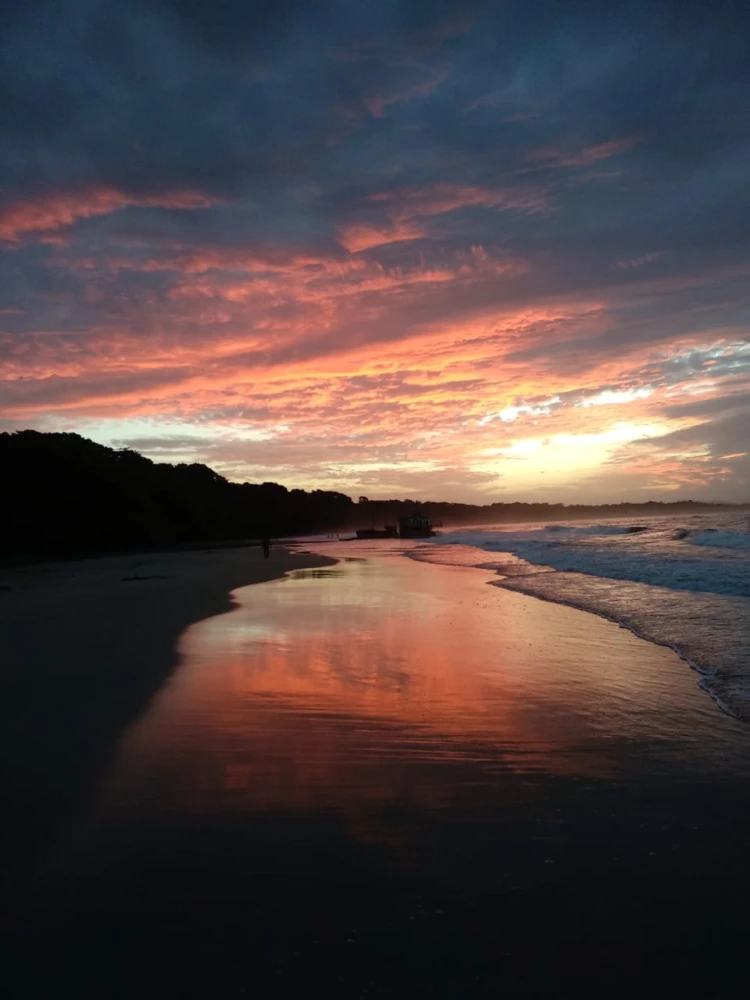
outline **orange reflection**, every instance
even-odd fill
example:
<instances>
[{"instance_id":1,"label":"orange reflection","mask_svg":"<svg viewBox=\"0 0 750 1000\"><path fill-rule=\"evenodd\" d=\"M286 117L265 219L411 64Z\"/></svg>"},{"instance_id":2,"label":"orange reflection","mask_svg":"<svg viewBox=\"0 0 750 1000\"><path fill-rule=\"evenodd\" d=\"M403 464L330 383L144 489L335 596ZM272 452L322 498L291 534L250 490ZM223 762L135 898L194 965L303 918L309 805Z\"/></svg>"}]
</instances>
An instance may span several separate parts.
<instances>
[{"instance_id":1,"label":"orange reflection","mask_svg":"<svg viewBox=\"0 0 750 1000\"><path fill-rule=\"evenodd\" d=\"M393 805L428 811L458 807L464 816L535 794L524 781L503 782L506 774L606 776L611 769L608 742L661 734L660 705L675 704L674 675L665 676L663 692L658 680L672 654L648 645L596 618L486 586L490 574L464 567L427 565L395 556L391 559L346 562L328 571L300 571L288 579L237 590L238 609L189 628L181 644L183 665L124 743L120 760L104 794L104 812L169 811L199 816L279 810L334 811L362 838L385 836L374 816ZM688 711L695 696L690 678L684 679Z\"/></svg>"}]
</instances>

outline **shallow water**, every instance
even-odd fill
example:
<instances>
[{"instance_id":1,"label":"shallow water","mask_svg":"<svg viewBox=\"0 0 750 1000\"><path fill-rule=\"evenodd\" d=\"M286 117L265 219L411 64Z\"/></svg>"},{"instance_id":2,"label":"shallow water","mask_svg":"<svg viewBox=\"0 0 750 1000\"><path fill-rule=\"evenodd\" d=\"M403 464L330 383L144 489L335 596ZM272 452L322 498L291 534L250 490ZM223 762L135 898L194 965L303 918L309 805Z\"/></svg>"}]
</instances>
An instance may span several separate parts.
<instances>
[{"instance_id":1,"label":"shallow water","mask_svg":"<svg viewBox=\"0 0 750 1000\"><path fill-rule=\"evenodd\" d=\"M606 919L625 932L647 895L646 926L667 912L673 925L666 938L632 944L631 971L684 946L684 935L718 928L729 934L747 887L737 843L749 832L747 782L750 760L746 729L718 711L677 656L593 616L488 586L492 573L458 566L434 566L403 558L398 545L326 545L325 553L345 557L334 569L299 571L284 579L235 591L236 610L191 626L180 639L181 665L139 720L126 733L95 803L60 845L35 891L51 922L94 944L99 962L128 964L134 978L146 968L180 985L205 975L218 995L233 995L257 983L323 981L347 995L399 996L395 981L428 995L483 995L482 989L529 981L528 960L540 947L549 968L536 968L539 989L550 988L557 968L574 978L582 972L565 946L571 933L598 936ZM606 982L613 970L603 938L589 975Z\"/></svg>"},{"instance_id":2,"label":"shallow water","mask_svg":"<svg viewBox=\"0 0 750 1000\"><path fill-rule=\"evenodd\" d=\"M718 721L714 708L695 688L695 679L674 656L647 645L596 619L488 588L489 574L460 568L426 567L402 559L347 561L332 569L301 570L282 580L236 591L237 610L192 626L180 641L182 666L126 740L105 789L105 800L132 808L132 795L122 786L150 782L164 769L169 801L159 794L157 808L254 808L310 806L344 808L349 799L380 801L389 796L388 781L399 780L396 767L464 757L490 767L584 774L604 768L606 753L588 754L586 744L603 739L621 744L618 766L624 766L624 749L670 752L689 771L709 769L715 755L731 749L736 727Z\"/></svg>"},{"instance_id":3,"label":"shallow water","mask_svg":"<svg viewBox=\"0 0 750 1000\"><path fill-rule=\"evenodd\" d=\"M446 531L411 551L412 558L454 565L491 565L498 575L497 585L596 613L626 626L640 636L675 649L701 673L701 685L727 713L750 723L750 564L750 524L747 511L647 517L637 525L630 519L565 522L543 525L502 525Z\"/></svg>"}]
</instances>

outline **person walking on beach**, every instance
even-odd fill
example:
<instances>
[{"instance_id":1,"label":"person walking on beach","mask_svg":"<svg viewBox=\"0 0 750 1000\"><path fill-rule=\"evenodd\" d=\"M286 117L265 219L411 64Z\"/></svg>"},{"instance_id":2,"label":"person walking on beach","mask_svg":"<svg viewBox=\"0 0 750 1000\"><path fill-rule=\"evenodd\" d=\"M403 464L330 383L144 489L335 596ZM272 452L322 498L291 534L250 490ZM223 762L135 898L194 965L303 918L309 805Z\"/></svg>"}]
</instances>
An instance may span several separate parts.
<instances>
[{"instance_id":1,"label":"person walking on beach","mask_svg":"<svg viewBox=\"0 0 750 1000\"><path fill-rule=\"evenodd\" d=\"M262 547L263 555L264 559L268 559L270 554L271 542L268 537L264 537L262 541Z\"/></svg>"}]
</instances>

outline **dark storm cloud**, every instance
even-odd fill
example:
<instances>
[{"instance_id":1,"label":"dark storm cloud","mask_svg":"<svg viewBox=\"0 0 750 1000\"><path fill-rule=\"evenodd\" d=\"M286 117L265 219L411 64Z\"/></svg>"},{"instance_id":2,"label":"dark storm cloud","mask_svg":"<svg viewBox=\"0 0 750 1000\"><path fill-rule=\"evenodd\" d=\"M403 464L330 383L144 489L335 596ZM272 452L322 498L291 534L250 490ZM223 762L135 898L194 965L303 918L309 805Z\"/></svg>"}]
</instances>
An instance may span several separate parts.
<instances>
[{"instance_id":1,"label":"dark storm cloud","mask_svg":"<svg viewBox=\"0 0 750 1000\"><path fill-rule=\"evenodd\" d=\"M0 102L4 110L4 195L104 183L132 191L153 192L190 184L218 194L276 191L298 177L358 184L382 166L426 181L437 157L464 180L522 167L547 176L585 146L625 136L650 138L639 156L647 173L656 164L664 188L720 163L726 151L739 145L748 92L743 28L747 26L744 4L723 2L710 5L690 2L602 5L594 2L476 3L459 19L457 4L426 2L243 2L184 0L121 3L91 0L32 5L5 4ZM352 130L361 131L354 148L335 145ZM392 135L408 125L418 126L418 134ZM389 106L389 119L378 118L380 101ZM546 145L551 153L528 157ZM598 216L606 203L592 206Z\"/></svg>"},{"instance_id":2,"label":"dark storm cloud","mask_svg":"<svg viewBox=\"0 0 750 1000\"><path fill-rule=\"evenodd\" d=\"M68 5L49 1L26 8L9 3L5 7L0 91L6 140L1 161L11 192L72 187L104 182L129 190L153 192L182 183L224 193L255 186L275 188L286 178L305 174L346 124L342 109L365 111L364 99L375 92L392 43L398 41L400 51L409 51L420 31L440 21L439 7L424 8L422 15L401 17L409 5L330 3L133 2L124 4L102 0L76 0ZM349 60L343 58L354 39L375 45L375 57ZM405 78L402 85L421 83Z\"/></svg>"},{"instance_id":3,"label":"dark storm cloud","mask_svg":"<svg viewBox=\"0 0 750 1000\"><path fill-rule=\"evenodd\" d=\"M169 0L122 4L97 0L78 0L70 4L6 5L0 97L5 138L0 155L3 202L112 188L136 200L187 190L200 191L215 204L197 212L126 206L113 218L88 217L73 223L73 232L96 240L147 232L151 247L170 237L180 244L308 246L334 253L337 230L353 221L377 225L389 208L369 197L441 183L501 186L512 194L529 189L549 204L552 215L515 211L502 214L458 205L445 216L420 220L437 244L502 244L531 259L565 248L565 266L548 276L547 287L570 287L625 258L669 250L660 267L680 269L689 246L701 265L748 249L741 208L747 204L748 142L743 138L750 93L742 31L747 19L742 4L717 3L708 18L698 3L565 4L475 3L457 17L457 5L413 2L246 3ZM613 161L630 176L624 186L606 175L608 143L622 144ZM577 179L582 168L605 176L584 185ZM627 270L617 275L624 284L636 277Z\"/></svg>"}]
</instances>

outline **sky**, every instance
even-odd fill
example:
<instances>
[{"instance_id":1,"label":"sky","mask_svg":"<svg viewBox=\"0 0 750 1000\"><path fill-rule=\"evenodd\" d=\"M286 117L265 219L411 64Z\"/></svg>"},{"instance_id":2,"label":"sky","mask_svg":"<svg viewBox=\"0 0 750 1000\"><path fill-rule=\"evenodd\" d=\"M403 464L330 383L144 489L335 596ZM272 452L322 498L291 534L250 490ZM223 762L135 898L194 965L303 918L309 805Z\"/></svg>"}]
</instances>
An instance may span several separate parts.
<instances>
[{"instance_id":1,"label":"sky","mask_svg":"<svg viewBox=\"0 0 750 1000\"><path fill-rule=\"evenodd\" d=\"M156 461L204 462L231 479L386 497L464 501L750 500L750 6L733 0L443 2L439 0L38 0L32 5L0 0L0 430L75 431L106 445L136 449Z\"/></svg>"}]
</instances>

